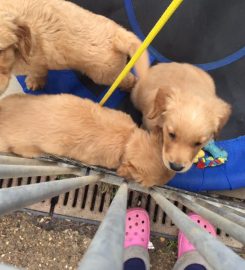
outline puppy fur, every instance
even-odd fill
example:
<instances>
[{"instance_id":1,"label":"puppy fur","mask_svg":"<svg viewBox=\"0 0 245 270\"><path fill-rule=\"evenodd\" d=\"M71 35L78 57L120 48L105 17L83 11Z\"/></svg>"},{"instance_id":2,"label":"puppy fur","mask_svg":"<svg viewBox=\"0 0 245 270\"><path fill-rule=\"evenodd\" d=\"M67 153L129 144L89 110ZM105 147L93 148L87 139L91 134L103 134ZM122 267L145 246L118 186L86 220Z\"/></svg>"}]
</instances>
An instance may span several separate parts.
<instances>
[{"instance_id":1,"label":"puppy fur","mask_svg":"<svg viewBox=\"0 0 245 270\"><path fill-rule=\"evenodd\" d=\"M43 87L45 83L48 70L72 69L77 70L85 74L98 84L110 85L121 71L126 64L128 56L132 56L141 44L140 40L131 32L126 30L111 20L103 16L98 15L84 9L68 1L60 0L0 0L0 92L4 91L8 85L11 73L28 75L26 81L28 88L35 90ZM147 70L149 65L148 55L146 51L136 64L135 68L138 76L143 76ZM135 78L131 72L123 81L120 86L126 89L132 88L135 83Z\"/></svg>"},{"instance_id":2,"label":"puppy fur","mask_svg":"<svg viewBox=\"0 0 245 270\"><path fill-rule=\"evenodd\" d=\"M147 76L139 80L132 92L131 97L134 104L143 114L143 121L146 128L152 130L156 127L162 128L164 142L162 152L162 157L166 167L181 172L185 172L190 168L197 153L208 141L219 133L228 120L231 112L231 106L221 99L217 97L213 80L206 72L190 64L169 63L159 64L150 68Z\"/></svg>"},{"instance_id":3,"label":"puppy fur","mask_svg":"<svg viewBox=\"0 0 245 270\"><path fill-rule=\"evenodd\" d=\"M66 94L58 95L50 95L32 96L16 94L3 98L0 102L0 152L9 152L26 157L37 157L46 153L64 156L92 165L102 166L111 169L116 169L119 175L128 179L133 179L138 182L147 187L164 184L170 180L175 174L165 167L161 158L162 138L161 132L148 132L137 127L130 116L122 112L103 107L89 100Z\"/></svg>"}]
</instances>

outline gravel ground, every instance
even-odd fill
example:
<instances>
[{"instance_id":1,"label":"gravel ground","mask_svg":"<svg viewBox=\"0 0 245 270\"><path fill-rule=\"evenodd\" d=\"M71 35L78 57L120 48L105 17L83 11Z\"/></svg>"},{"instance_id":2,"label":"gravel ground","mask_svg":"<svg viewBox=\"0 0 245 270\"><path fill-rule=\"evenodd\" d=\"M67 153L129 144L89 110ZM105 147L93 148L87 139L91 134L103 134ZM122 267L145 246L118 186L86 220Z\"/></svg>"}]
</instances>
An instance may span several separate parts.
<instances>
[{"instance_id":1,"label":"gravel ground","mask_svg":"<svg viewBox=\"0 0 245 270\"><path fill-rule=\"evenodd\" d=\"M68 220L52 219L51 221L49 218L33 216L26 213L15 213L15 214L3 216L0 220L0 262L6 263L22 267L28 270L59 270L67 269L72 270L77 268L79 262L89 245L98 227L96 226ZM151 240L155 248L154 250L150 250L150 255L152 270L171 270L176 260L176 242L160 237L152 237Z\"/></svg>"}]
</instances>

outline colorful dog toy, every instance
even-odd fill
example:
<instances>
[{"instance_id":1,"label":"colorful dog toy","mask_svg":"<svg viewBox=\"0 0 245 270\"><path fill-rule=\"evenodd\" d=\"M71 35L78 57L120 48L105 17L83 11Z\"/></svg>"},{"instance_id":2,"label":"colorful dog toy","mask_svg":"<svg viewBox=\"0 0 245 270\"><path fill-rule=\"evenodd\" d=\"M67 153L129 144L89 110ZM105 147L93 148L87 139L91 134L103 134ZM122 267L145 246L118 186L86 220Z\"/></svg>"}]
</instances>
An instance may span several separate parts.
<instances>
[{"instance_id":1,"label":"colorful dog toy","mask_svg":"<svg viewBox=\"0 0 245 270\"><path fill-rule=\"evenodd\" d=\"M194 161L194 163L196 163L198 168L202 169L208 167L213 167L224 164L227 160L228 156L228 154L225 150L221 149L215 144L214 140L210 140L208 144L202 149L204 150L200 150Z\"/></svg>"}]
</instances>

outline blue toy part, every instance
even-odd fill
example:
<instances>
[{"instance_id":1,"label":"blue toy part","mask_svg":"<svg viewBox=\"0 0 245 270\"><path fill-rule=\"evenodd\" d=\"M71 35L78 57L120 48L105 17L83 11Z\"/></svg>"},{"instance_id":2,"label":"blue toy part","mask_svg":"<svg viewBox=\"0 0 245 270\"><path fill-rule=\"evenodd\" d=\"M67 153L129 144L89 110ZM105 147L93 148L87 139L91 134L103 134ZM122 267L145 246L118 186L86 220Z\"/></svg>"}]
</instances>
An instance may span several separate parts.
<instances>
[{"instance_id":1,"label":"blue toy part","mask_svg":"<svg viewBox=\"0 0 245 270\"><path fill-rule=\"evenodd\" d=\"M224 141L216 142L217 146L226 149L229 157L229 162L227 162L221 166L212 167L208 167L201 170L194 165L188 172L182 174L178 174L167 184L170 186L195 192L215 190L229 190L243 188L245 187L245 166L241 164L245 158L245 136L243 136L238 138Z\"/></svg>"},{"instance_id":2,"label":"blue toy part","mask_svg":"<svg viewBox=\"0 0 245 270\"><path fill-rule=\"evenodd\" d=\"M226 151L220 148L215 144L214 140L210 140L208 144L203 148L206 152L210 153L214 159L221 158L227 159L228 155Z\"/></svg>"}]
</instances>

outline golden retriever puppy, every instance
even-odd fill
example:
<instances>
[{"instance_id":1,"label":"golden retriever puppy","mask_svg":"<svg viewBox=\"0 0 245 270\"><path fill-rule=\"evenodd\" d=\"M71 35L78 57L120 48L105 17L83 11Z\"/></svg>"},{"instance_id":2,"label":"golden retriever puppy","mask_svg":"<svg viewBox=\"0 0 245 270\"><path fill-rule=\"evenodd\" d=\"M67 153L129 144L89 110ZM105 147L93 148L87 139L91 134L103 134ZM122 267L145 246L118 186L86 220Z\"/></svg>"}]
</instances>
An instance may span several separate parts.
<instances>
[{"instance_id":1,"label":"golden retriever puppy","mask_svg":"<svg viewBox=\"0 0 245 270\"><path fill-rule=\"evenodd\" d=\"M133 102L136 106L143 114L143 122L146 128L150 130L161 126L163 134L163 142L162 156L165 166L173 171L184 172L190 168L197 153L208 141L219 133L228 120L231 112L231 106L216 96L214 82L208 74L200 69L190 64L170 63L159 64L150 68L146 77L139 80L132 92L131 97Z\"/></svg>"},{"instance_id":2,"label":"golden retriever puppy","mask_svg":"<svg viewBox=\"0 0 245 270\"><path fill-rule=\"evenodd\" d=\"M109 85L111 84L126 64L128 56L132 56L141 44L140 40L131 32L126 30L111 20L103 16L98 15L84 9L68 1L58 0L0 0L0 92L4 91L8 85L10 73L27 75L26 82L29 89L35 90L44 86L48 70L72 69L77 70L85 74L92 79L95 83ZM148 68L149 63L147 51L145 52L139 60L135 67L137 75L143 76ZM121 83L121 87L126 89L134 87L135 82L135 78L131 72Z\"/></svg>"},{"instance_id":3,"label":"golden retriever puppy","mask_svg":"<svg viewBox=\"0 0 245 270\"><path fill-rule=\"evenodd\" d=\"M102 166L111 169L117 169L117 173L121 176L129 179L133 179L145 186L159 185L164 184L174 176L174 173L165 167L161 158L162 138L161 132L150 133L137 127L130 116L122 112L102 107L98 104L94 103L89 100L66 94L60 95L50 95L32 96L15 94L11 96L6 97L0 101L0 152L11 152L26 157L36 157L46 153L64 156L92 165Z\"/></svg>"}]
</instances>

